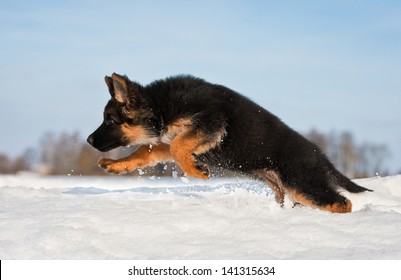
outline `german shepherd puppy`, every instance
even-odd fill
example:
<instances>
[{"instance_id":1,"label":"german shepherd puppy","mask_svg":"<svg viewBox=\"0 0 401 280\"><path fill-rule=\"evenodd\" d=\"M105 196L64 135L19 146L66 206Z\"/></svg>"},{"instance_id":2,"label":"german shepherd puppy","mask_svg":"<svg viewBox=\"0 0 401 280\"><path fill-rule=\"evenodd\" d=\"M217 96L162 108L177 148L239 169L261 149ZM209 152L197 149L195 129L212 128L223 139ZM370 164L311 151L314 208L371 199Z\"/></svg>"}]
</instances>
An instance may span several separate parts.
<instances>
[{"instance_id":1,"label":"german shepherd puppy","mask_svg":"<svg viewBox=\"0 0 401 280\"><path fill-rule=\"evenodd\" d=\"M370 191L353 183L336 169L318 147L290 128L268 111L243 96L224 86L209 83L201 79L190 76L178 76L156 81L146 86L131 81L126 77L114 73L111 77L106 76L105 80L112 98L105 107L103 124L89 136L87 142L100 151L105 152L118 147L132 144L141 145L135 152L127 157L117 160L102 158L98 161L98 165L108 172L119 174L130 172L136 169L154 165L160 162L175 161L188 176L207 180L210 176L210 167L218 167L238 172L263 180L274 190L278 202L283 206L285 193L295 202L335 213L352 212L352 202L339 193L339 187L354 193Z\"/></svg>"}]
</instances>

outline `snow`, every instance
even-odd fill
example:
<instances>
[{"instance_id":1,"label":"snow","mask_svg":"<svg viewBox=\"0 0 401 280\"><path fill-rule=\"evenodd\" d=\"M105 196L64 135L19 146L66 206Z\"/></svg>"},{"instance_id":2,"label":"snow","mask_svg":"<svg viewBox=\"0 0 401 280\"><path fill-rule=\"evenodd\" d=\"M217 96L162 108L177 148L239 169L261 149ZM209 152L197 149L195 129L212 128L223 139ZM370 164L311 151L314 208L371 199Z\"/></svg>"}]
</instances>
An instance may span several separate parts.
<instances>
[{"instance_id":1,"label":"snow","mask_svg":"<svg viewBox=\"0 0 401 280\"><path fill-rule=\"evenodd\" d=\"M0 175L0 259L302 259L401 259L401 175L381 178L379 177L357 180L360 185L373 189L373 193L352 194L343 193L353 201L353 212L348 214L333 214L306 207L294 207L288 200L283 209L276 203L273 193L260 182L242 178L224 178L201 181L188 178L139 178L122 176L106 177L45 177L29 175Z\"/></svg>"}]
</instances>

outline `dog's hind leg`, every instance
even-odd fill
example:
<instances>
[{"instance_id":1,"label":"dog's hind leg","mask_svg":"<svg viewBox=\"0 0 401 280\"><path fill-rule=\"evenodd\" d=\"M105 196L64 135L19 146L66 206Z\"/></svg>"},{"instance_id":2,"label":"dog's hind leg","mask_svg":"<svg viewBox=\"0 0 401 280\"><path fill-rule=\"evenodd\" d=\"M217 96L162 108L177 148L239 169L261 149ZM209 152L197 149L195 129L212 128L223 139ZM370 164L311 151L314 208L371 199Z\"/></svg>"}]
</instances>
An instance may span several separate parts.
<instances>
[{"instance_id":1,"label":"dog's hind leg","mask_svg":"<svg viewBox=\"0 0 401 280\"><path fill-rule=\"evenodd\" d=\"M334 213L346 213L352 211L352 202L337 192L332 188L324 180L320 181L312 181L304 184L307 187L293 186L289 185L283 182L278 172L271 170L260 169L252 171L252 173L268 183L275 193L277 201L283 206L285 194L289 196L294 203L298 203L302 205L307 206ZM311 188L311 186L315 186L316 188Z\"/></svg>"},{"instance_id":2,"label":"dog's hind leg","mask_svg":"<svg viewBox=\"0 0 401 280\"><path fill-rule=\"evenodd\" d=\"M267 182L267 184L275 193L277 202L282 206L284 205L284 196L285 198L284 188L283 184L280 178L278 173L272 170L259 169L261 170L256 170L252 171L252 173L261 179Z\"/></svg>"},{"instance_id":3,"label":"dog's hind leg","mask_svg":"<svg viewBox=\"0 0 401 280\"><path fill-rule=\"evenodd\" d=\"M149 146L145 145L138 148L137 150L127 157L116 160L104 158L102 158L98 161L98 165L102 168L111 173L118 174L122 174L126 173L131 172L138 168L143 168L155 165L159 162L166 162L172 159L172 156L170 152L170 147L168 144L160 143L160 144Z\"/></svg>"},{"instance_id":4,"label":"dog's hind leg","mask_svg":"<svg viewBox=\"0 0 401 280\"><path fill-rule=\"evenodd\" d=\"M292 187L286 186L286 193L291 197L294 202L297 202L303 205L312 207L313 208L318 208L321 210L328 211L334 213L347 213L352 211L352 202L331 188L330 187L326 187L308 194L301 190L296 189Z\"/></svg>"}]
</instances>

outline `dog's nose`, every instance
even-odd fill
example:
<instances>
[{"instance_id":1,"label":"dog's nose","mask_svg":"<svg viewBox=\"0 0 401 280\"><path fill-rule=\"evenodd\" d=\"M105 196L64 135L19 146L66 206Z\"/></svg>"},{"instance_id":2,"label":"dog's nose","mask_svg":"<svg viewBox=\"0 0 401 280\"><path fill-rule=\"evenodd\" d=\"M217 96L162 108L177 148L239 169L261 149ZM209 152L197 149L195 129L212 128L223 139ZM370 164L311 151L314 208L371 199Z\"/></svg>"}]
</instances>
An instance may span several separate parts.
<instances>
[{"instance_id":1,"label":"dog's nose","mask_svg":"<svg viewBox=\"0 0 401 280\"><path fill-rule=\"evenodd\" d=\"M87 138L87 142L91 145L93 146L94 140L93 134L92 134Z\"/></svg>"}]
</instances>

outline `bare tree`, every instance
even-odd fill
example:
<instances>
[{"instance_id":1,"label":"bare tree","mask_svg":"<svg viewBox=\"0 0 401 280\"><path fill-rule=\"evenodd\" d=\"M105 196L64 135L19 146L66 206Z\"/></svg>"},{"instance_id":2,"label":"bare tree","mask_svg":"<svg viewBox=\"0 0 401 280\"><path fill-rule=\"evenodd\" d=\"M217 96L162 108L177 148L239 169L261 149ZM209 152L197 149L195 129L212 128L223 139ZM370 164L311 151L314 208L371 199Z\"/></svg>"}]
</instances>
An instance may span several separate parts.
<instances>
[{"instance_id":1,"label":"bare tree","mask_svg":"<svg viewBox=\"0 0 401 280\"><path fill-rule=\"evenodd\" d=\"M11 173L11 164L10 160L7 155L1 154L0 155L0 173L4 174Z\"/></svg>"},{"instance_id":2,"label":"bare tree","mask_svg":"<svg viewBox=\"0 0 401 280\"><path fill-rule=\"evenodd\" d=\"M389 155L388 149L385 145L366 143L361 145L355 142L353 136L350 132L336 133L334 131L328 134L319 133L314 129L305 136L311 141L317 144L339 170L347 176L351 178L375 176L377 174L387 175L384 164L386 159Z\"/></svg>"},{"instance_id":3,"label":"bare tree","mask_svg":"<svg viewBox=\"0 0 401 280\"><path fill-rule=\"evenodd\" d=\"M339 151L341 160L341 165L340 169L343 170L344 174L349 177L355 177L356 156L357 150L356 146L354 143L352 134L348 132L345 132L340 135L340 141L339 145L340 149Z\"/></svg>"}]
</instances>

